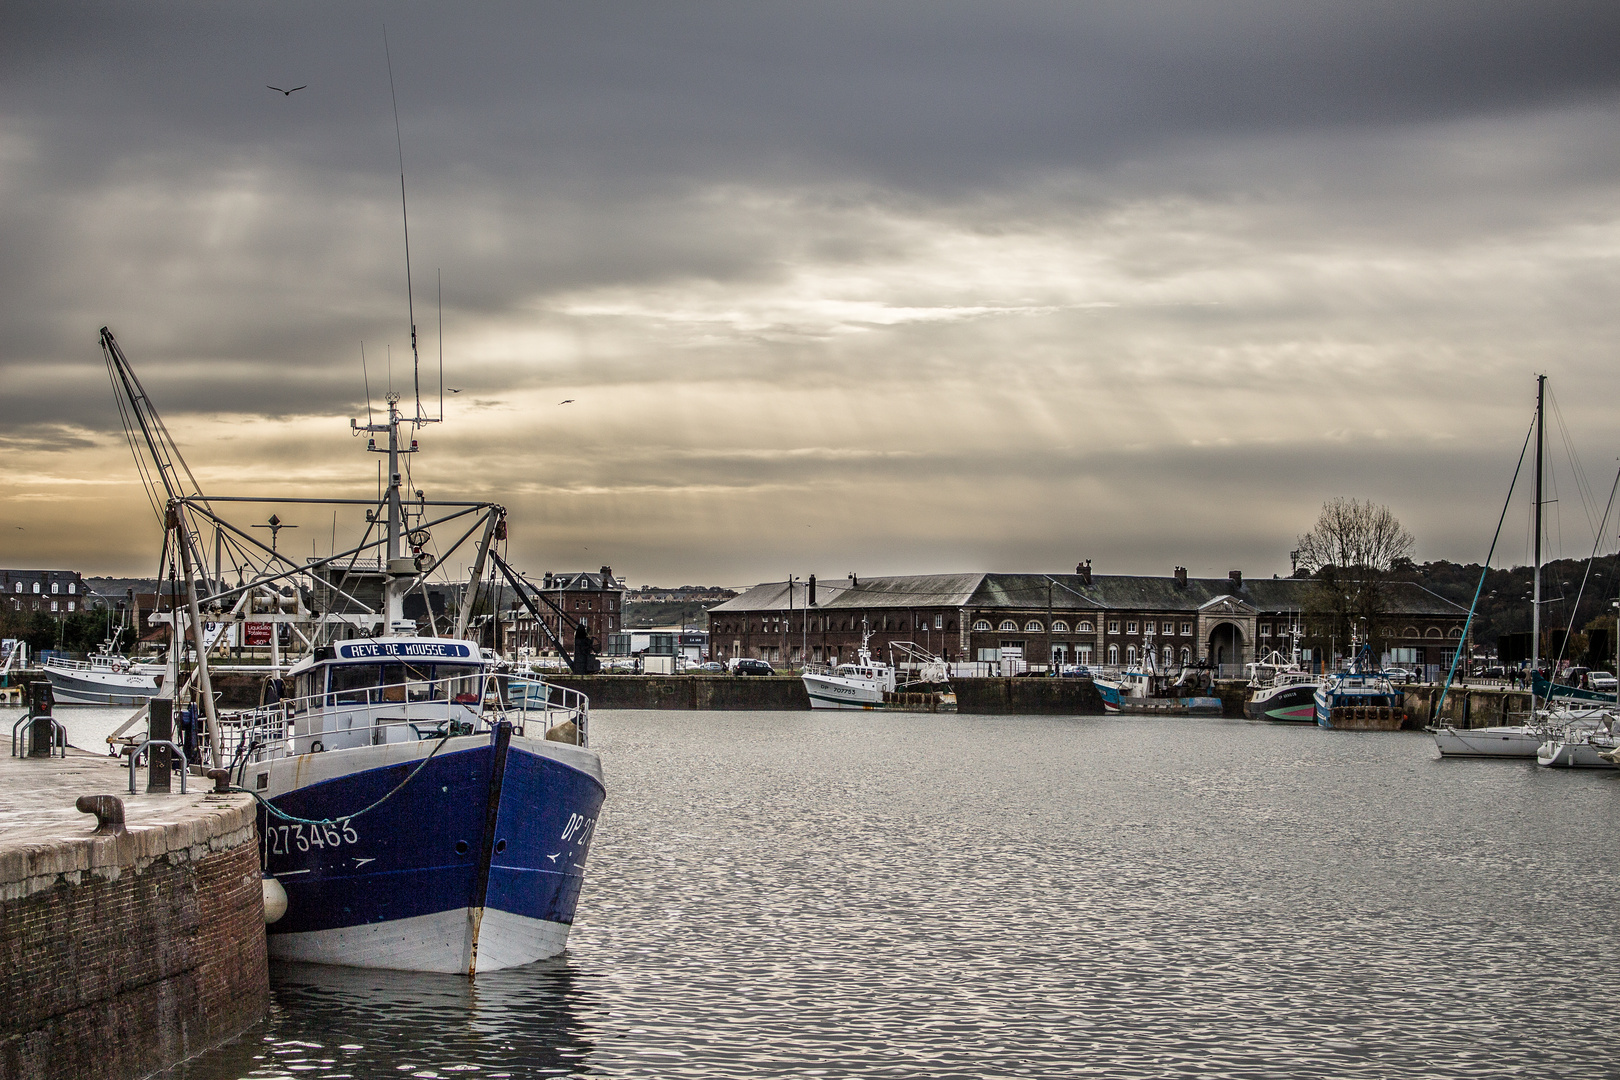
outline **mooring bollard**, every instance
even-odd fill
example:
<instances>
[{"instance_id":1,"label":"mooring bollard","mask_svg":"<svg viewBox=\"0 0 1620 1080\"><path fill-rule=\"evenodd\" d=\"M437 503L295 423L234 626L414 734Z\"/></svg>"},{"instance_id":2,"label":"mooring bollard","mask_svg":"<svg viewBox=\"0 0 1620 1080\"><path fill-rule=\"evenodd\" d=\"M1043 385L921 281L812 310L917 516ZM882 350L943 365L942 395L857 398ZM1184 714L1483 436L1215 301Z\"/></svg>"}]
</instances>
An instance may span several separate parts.
<instances>
[{"instance_id":1,"label":"mooring bollard","mask_svg":"<svg viewBox=\"0 0 1620 1080\"><path fill-rule=\"evenodd\" d=\"M172 700L155 698L149 701L149 738L154 744L149 754L148 763L147 793L168 793L171 789L172 763L168 747L157 743L169 743L174 741Z\"/></svg>"},{"instance_id":2,"label":"mooring bollard","mask_svg":"<svg viewBox=\"0 0 1620 1080\"><path fill-rule=\"evenodd\" d=\"M55 723L53 715L54 697L50 682L33 682L29 684L30 714L32 718L29 727L29 757L50 757L53 753L55 741Z\"/></svg>"},{"instance_id":3,"label":"mooring bollard","mask_svg":"<svg viewBox=\"0 0 1620 1080\"><path fill-rule=\"evenodd\" d=\"M76 801L76 809L81 812L96 815L98 824L95 835L107 835L125 832L124 804L116 795L94 795L92 796L80 796Z\"/></svg>"}]
</instances>

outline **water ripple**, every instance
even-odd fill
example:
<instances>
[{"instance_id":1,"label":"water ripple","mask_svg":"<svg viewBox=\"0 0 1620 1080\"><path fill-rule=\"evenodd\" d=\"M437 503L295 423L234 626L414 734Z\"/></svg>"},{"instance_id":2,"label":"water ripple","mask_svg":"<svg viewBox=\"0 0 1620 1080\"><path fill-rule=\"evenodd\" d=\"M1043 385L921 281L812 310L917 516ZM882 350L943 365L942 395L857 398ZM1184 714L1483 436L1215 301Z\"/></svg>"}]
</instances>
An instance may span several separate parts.
<instances>
[{"instance_id":1,"label":"water ripple","mask_svg":"<svg viewBox=\"0 0 1620 1080\"><path fill-rule=\"evenodd\" d=\"M1606 830L1620 800L1615 776L1556 773L1514 763L1437 761L1427 738L1158 718L1011 718L789 714L598 712L592 722L611 785L567 957L476 979L278 965L272 1015L245 1039L187 1065L184 1078L353 1076L862 1077L1345 1077L1610 1076L1605 1004L1620 990L1620 873Z\"/></svg>"}]
</instances>

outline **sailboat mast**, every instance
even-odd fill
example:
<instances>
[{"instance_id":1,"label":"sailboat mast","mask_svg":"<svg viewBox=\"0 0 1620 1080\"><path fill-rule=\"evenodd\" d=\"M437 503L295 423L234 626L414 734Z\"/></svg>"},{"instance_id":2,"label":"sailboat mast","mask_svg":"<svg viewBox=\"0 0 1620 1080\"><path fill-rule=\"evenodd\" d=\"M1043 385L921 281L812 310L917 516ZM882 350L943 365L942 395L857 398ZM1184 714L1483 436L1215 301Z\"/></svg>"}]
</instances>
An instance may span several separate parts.
<instances>
[{"instance_id":1,"label":"sailboat mast","mask_svg":"<svg viewBox=\"0 0 1620 1080\"><path fill-rule=\"evenodd\" d=\"M1545 375L1537 375L1536 434L1533 508L1533 579L1531 709L1533 716L1536 702L1534 681L1539 670L1539 652L1541 599L1542 535L1544 416L1543 412Z\"/></svg>"}]
</instances>

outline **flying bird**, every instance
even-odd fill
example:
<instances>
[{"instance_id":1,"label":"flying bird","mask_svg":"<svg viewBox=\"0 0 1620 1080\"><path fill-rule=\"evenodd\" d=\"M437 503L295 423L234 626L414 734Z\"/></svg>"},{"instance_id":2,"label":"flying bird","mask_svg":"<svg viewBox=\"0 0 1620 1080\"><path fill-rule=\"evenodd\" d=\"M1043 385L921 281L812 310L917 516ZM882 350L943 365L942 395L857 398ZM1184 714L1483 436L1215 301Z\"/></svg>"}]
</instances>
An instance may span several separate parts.
<instances>
[{"instance_id":1,"label":"flying bird","mask_svg":"<svg viewBox=\"0 0 1620 1080\"><path fill-rule=\"evenodd\" d=\"M567 399L559 403L559 405L564 405L574 403L575 399Z\"/></svg>"},{"instance_id":2,"label":"flying bird","mask_svg":"<svg viewBox=\"0 0 1620 1080\"><path fill-rule=\"evenodd\" d=\"M267 85L267 88L280 92L290 97L291 93L306 88L308 84L303 85L287 90L277 87Z\"/></svg>"},{"instance_id":3,"label":"flying bird","mask_svg":"<svg viewBox=\"0 0 1620 1080\"><path fill-rule=\"evenodd\" d=\"M447 388L448 392L454 394L462 392L462 388Z\"/></svg>"}]
</instances>

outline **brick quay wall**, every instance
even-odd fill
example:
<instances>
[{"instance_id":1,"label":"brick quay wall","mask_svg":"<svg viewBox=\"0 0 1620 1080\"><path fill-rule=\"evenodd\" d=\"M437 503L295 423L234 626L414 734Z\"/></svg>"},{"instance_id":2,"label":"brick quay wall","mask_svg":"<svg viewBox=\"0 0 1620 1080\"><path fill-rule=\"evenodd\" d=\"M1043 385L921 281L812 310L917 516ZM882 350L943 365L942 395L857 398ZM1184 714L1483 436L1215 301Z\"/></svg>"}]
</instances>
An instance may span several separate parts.
<instances>
[{"instance_id":1,"label":"brick quay wall","mask_svg":"<svg viewBox=\"0 0 1620 1080\"><path fill-rule=\"evenodd\" d=\"M70 752L67 759L0 758L0 1025L0 1076L22 1080L126 1080L146 1076L235 1037L265 1015L269 994L261 888L253 802L246 796L205 794L208 783L197 778L187 793L128 795L126 771L102 756ZM118 795L125 807L125 830L97 833L97 821L73 806L79 795ZM144 768L136 775L144 791Z\"/></svg>"},{"instance_id":2,"label":"brick quay wall","mask_svg":"<svg viewBox=\"0 0 1620 1080\"><path fill-rule=\"evenodd\" d=\"M589 696L593 709L808 710L811 702L798 676L703 676L691 675L653 676L548 674L548 682L578 690ZM1007 678L953 679L960 712L989 714L1040 713L1063 714L1101 714L1102 700L1089 679Z\"/></svg>"}]
</instances>

